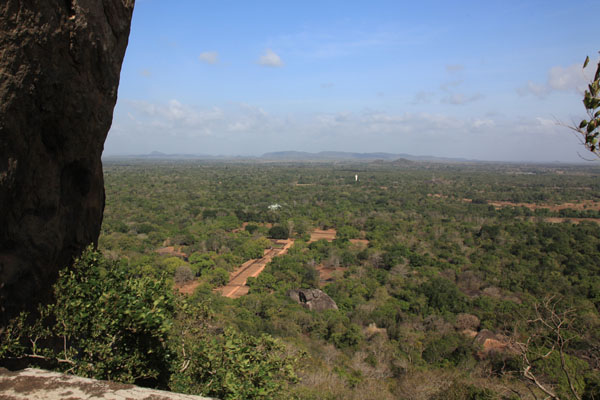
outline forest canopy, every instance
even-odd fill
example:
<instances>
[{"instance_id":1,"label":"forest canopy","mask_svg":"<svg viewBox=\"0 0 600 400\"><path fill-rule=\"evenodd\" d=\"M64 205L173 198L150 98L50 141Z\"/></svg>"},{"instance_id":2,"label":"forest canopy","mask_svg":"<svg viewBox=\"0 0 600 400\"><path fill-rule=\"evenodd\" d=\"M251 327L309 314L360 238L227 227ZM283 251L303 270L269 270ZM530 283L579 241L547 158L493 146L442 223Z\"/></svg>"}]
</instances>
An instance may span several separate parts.
<instances>
[{"instance_id":1,"label":"forest canopy","mask_svg":"<svg viewBox=\"0 0 600 400\"><path fill-rule=\"evenodd\" d=\"M199 162L146 162L128 160L106 163L107 204L98 251L89 250L58 280L55 304L41 307L39 324L29 325L25 315L2 333L1 357L5 362L42 360L60 370L227 399L246 398L447 398L451 399L544 397L593 399L599 397L600 267L600 186L597 166L397 163L278 164ZM219 290L241 266L283 246L277 242L285 237L293 243L286 254L272 258L259 275L247 279L248 293L238 298L223 297ZM290 290L321 288L337 305L337 310L313 311L289 298ZM180 287L194 289L181 295Z\"/></svg>"}]
</instances>

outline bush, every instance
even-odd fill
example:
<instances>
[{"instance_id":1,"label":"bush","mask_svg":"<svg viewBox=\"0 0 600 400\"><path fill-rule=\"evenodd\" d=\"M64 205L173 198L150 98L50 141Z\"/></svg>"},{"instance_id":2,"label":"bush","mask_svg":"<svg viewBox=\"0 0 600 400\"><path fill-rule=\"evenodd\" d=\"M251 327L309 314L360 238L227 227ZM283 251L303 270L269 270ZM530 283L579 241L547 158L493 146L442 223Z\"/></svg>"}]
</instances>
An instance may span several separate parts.
<instances>
[{"instance_id":1,"label":"bush","mask_svg":"<svg viewBox=\"0 0 600 400\"><path fill-rule=\"evenodd\" d=\"M201 274L205 270L211 269L215 266L215 262L213 258L217 254L213 253L205 253L195 252L190 255L189 260L190 264L192 265L193 269L197 276Z\"/></svg>"},{"instance_id":2,"label":"bush","mask_svg":"<svg viewBox=\"0 0 600 400\"><path fill-rule=\"evenodd\" d=\"M450 387L432 397L432 400L492 400L498 398L498 394L491 390L486 388L481 388L465 382L454 382Z\"/></svg>"},{"instance_id":3,"label":"bush","mask_svg":"<svg viewBox=\"0 0 600 400\"><path fill-rule=\"evenodd\" d=\"M477 316L470 314L463 313L459 313L456 317L455 327L459 330L477 330L480 324L480 320Z\"/></svg>"},{"instance_id":4,"label":"bush","mask_svg":"<svg viewBox=\"0 0 600 400\"><path fill-rule=\"evenodd\" d=\"M428 306L440 312L447 312L458 313L464 311L466 307L467 301L466 297L459 291L455 285L446 279L437 277L434 277L428 282L421 285L421 291L428 299Z\"/></svg>"},{"instance_id":5,"label":"bush","mask_svg":"<svg viewBox=\"0 0 600 400\"><path fill-rule=\"evenodd\" d=\"M294 371L298 360L295 355L290 355L289 351L278 340L266 335L255 337L240 333L230 328L218 335L208 329L208 310L199 310L195 307L188 307L178 321L178 330L184 333L174 338L177 349L184 349L179 354L178 364L185 366L177 370L171 377L170 387L173 391L216 397L224 400L231 399L285 399L288 385L297 381Z\"/></svg>"},{"instance_id":6,"label":"bush","mask_svg":"<svg viewBox=\"0 0 600 400\"><path fill-rule=\"evenodd\" d=\"M175 282L179 284L183 284L193 280L195 276L195 275L189 266L185 265L184 265L177 267L174 277Z\"/></svg>"},{"instance_id":7,"label":"bush","mask_svg":"<svg viewBox=\"0 0 600 400\"><path fill-rule=\"evenodd\" d=\"M209 275L209 282L214 285L217 286L223 286L227 284L229 280L229 273L224 269L219 267L211 271Z\"/></svg>"},{"instance_id":8,"label":"bush","mask_svg":"<svg viewBox=\"0 0 600 400\"><path fill-rule=\"evenodd\" d=\"M247 226L246 224L245 231L246 231L251 234L252 234L259 229L258 225L252 224L248 224Z\"/></svg>"},{"instance_id":9,"label":"bush","mask_svg":"<svg viewBox=\"0 0 600 400\"><path fill-rule=\"evenodd\" d=\"M288 237L288 230L280 225L276 225L269 229L268 234L269 237L273 239L287 239Z\"/></svg>"},{"instance_id":10,"label":"bush","mask_svg":"<svg viewBox=\"0 0 600 400\"><path fill-rule=\"evenodd\" d=\"M165 387L169 376L169 360L172 354L166 344L174 311L174 297L165 277L159 278L134 276L118 263L106 260L100 253L88 248L70 269L62 270L54 287L55 303L40 307L40 317L34 325L28 326L24 324L26 316L14 322L1 338L0 358L19 357L31 358L32 362L42 360L59 370L68 371L86 377L132 383L142 381L146 383L152 382L159 387ZM19 342L27 345L15 346Z\"/></svg>"},{"instance_id":11,"label":"bush","mask_svg":"<svg viewBox=\"0 0 600 400\"><path fill-rule=\"evenodd\" d=\"M429 363L441 363L445 361L455 365L457 365L463 361L470 359L472 356L472 349L470 340L463 335L458 333L451 333L453 334L448 334L431 341L424 350L422 355L423 359Z\"/></svg>"}]
</instances>

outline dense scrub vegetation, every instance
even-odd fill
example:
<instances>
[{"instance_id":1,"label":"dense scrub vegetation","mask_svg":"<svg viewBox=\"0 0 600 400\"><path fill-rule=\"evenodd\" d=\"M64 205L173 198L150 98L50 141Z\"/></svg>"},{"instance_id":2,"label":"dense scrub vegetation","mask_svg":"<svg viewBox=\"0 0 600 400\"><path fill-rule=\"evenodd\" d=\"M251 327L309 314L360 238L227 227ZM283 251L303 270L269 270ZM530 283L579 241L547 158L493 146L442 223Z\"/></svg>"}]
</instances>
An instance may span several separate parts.
<instances>
[{"instance_id":1,"label":"dense scrub vegetation","mask_svg":"<svg viewBox=\"0 0 600 400\"><path fill-rule=\"evenodd\" d=\"M428 164L407 162L356 164L285 164L123 161L109 162L105 169L107 202L99 253L89 252L57 283L57 303L41 311L48 323L31 328L22 320L3 333L3 358L32 356L32 349L19 339L38 334L45 356L63 370L226 398L373 399L414 398L476 399L553 397L591 399L600 397L600 225L600 183L596 167ZM212 291L227 282L229 272L247 260L260 257L272 238L289 237L296 241L287 254L274 259L258 277L249 279L249 294L233 301ZM337 302L339 310L312 312L293 302L287 294L290 289L320 287ZM311 230L336 228L336 240L309 242ZM191 296L176 295L172 285L197 280L201 282ZM320 279L319 268L335 271L329 280ZM349 239L367 239L368 245L354 242Z\"/></svg>"}]
</instances>

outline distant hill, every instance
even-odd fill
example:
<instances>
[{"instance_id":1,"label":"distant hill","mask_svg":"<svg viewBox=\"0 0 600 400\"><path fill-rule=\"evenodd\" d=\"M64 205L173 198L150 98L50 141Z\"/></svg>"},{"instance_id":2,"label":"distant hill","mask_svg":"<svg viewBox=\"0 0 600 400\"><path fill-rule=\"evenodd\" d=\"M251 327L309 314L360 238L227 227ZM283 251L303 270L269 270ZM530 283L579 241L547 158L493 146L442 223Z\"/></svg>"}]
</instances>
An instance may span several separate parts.
<instances>
[{"instance_id":1,"label":"distant hill","mask_svg":"<svg viewBox=\"0 0 600 400\"><path fill-rule=\"evenodd\" d=\"M329 151L324 151L316 153L297 151L290 151L270 152L258 157L252 156L232 156L218 155L196 154L168 154L158 151L154 151L148 154L116 155L106 155L102 158L109 159L145 159L168 160L244 160L271 161L315 161L319 162L330 161L358 161L371 162L375 161L390 162L405 162L410 161L439 162L455 163L458 162L478 162L475 160L470 160L462 158L450 158L430 156L418 156L402 153L398 154L382 152L364 153Z\"/></svg>"},{"instance_id":2,"label":"distant hill","mask_svg":"<svg viewBox=\"0 0 600 400\"><path fill-rule=\"evenodd\" d=\"M426 161L449 162L461 162L476 161L460 158L449 158L430 156L416 156L402 153L398 154L381 152L369 153L340 152L332 151L325 151L316 153L293 151L282 151L280 152L271 152L263 154L260 158L264 160L289 161L327 161L344 160L367 161L381 160L386 161L395 161L400 159L412 161Z\"/></svg>"}]
</instances>

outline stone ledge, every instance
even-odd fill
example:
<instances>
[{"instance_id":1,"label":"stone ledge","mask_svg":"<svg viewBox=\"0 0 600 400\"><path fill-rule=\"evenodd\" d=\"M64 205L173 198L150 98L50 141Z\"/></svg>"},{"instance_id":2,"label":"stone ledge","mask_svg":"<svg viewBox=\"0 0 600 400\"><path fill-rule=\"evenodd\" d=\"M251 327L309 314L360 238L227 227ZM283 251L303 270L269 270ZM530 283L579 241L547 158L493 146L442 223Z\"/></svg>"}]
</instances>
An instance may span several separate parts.
<instances>
[{"instance_id":1,"label":"stone ledge","mask_svg":"<svg viewBox=\"0 0 600 400\"><path fill-rule=\"evenodd\" d=\"M181 394L138 387L133 385L97 380L38 369L29 368L18 371L10 371L0 367L0 399L5 400L78 400L82 399L129 400L212 400L205 397Z\"/></svg>"}]
</instances>

